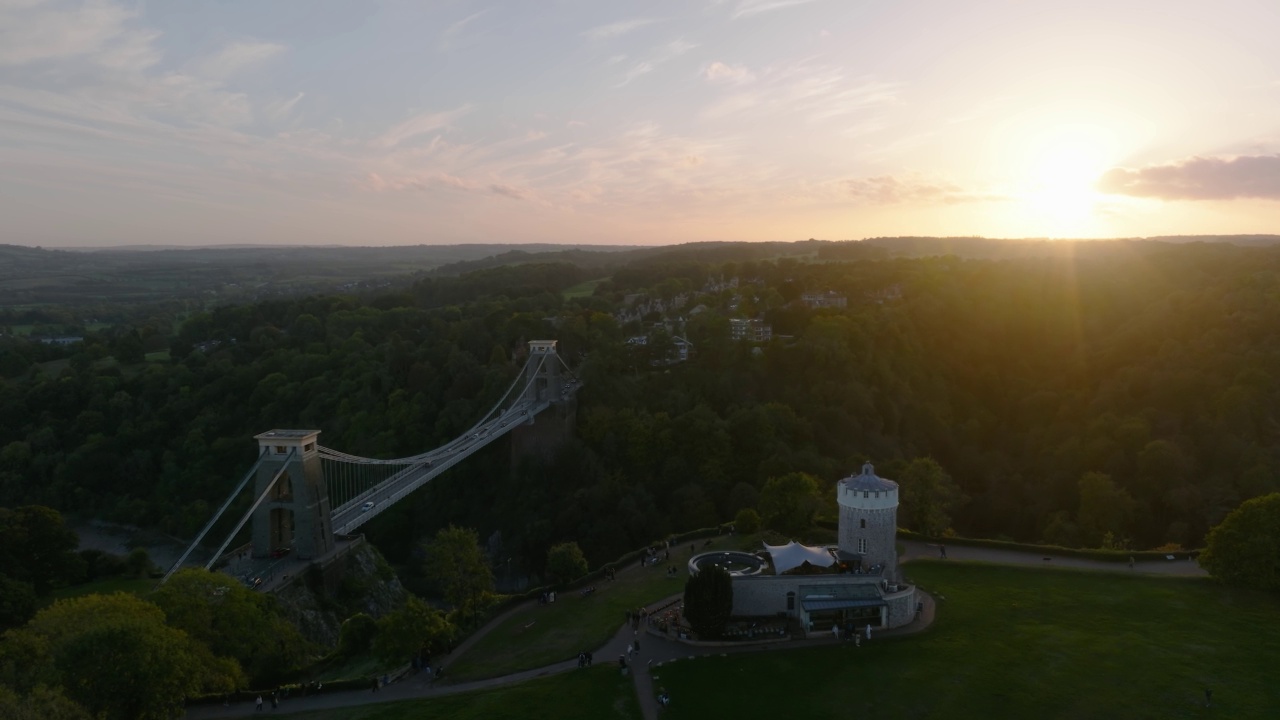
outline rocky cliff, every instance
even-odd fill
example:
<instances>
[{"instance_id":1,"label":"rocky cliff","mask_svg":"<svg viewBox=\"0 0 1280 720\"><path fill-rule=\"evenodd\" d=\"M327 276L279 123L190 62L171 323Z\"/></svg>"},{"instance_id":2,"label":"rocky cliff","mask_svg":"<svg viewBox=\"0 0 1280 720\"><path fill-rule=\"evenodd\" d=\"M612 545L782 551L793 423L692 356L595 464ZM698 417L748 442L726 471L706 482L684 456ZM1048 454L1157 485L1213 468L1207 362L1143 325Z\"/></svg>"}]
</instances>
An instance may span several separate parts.
<instances>
[{"instance_id":1,"label":"rocky cliff","mask_svg":"<svg viewBox=\"0 0 1280 720\"><path fill-rule=\"evenodd\" d=\"M296 581L275 592L283 613L310 640L331 648L337 645L341 623L351 615L362 612L376 619L400 607L409 595L387 562L371 544L362 541L332 567L322 570L314 567Z\"/></svg>"}]
</instances>

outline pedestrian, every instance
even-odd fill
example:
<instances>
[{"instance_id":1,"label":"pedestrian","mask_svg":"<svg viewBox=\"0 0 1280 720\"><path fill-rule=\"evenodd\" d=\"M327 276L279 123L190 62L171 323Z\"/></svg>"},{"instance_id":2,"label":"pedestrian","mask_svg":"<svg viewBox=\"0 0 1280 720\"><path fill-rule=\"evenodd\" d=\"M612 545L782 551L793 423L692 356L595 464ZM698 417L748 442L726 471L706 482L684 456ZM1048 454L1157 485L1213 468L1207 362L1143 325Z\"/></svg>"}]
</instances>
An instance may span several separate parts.
<instances>
[{"instance_id":1,"label":"pedestrian","mask_svg":"<svg viewBox=\"0 0 1280 720\"><path fill-rule=\"evenodd\" d=\"M279 701L277 692L273 691L271 695L271 706L273 710L278 709Z\"/></svg>"},{"instance_id":2,"label":"pedestrian","mask_svg":"<svg viewBox=\"0 0 1280 720\"><path fill-rule=\"evenodd\" d=\"M855 631L853 634L854 641L855 643L855 647L860 647L861 639L861 635Z\"/></svg>"},{"instance_id":3,"label":"pedestrian","mask_svg":"<svg viewBox=\"0 0 1280 720\"><path fill-rule=\"evenodd\" d=\"M1206 688L1204 692L1206 700L1205 706L1208 707L1211 705L1212 696L1213 692L1212 689Z\"/></svg>"},{"instance_id":4,"label":"pedestrian","mask_svg":"<svg viewBox=\"0 0 1280 720\"><path fill-rule=\"evenodd\" d=\"M256 699L256 711L263 711L263 698L259 694Z\"/></svg>"},{"instance_id":5,"label":"pedestrian","mask_svg":"<svg viewBox=\"0 0 1280 720\"><path fill-rule=\"evenodd\" d=\"M1128 565L1130 570L1134 569L1134 558L1133 556L1129 556Z\"/></svg>"},{"instance_id":6,"label":"pedestrian","mask_svg":"<svg viewBox=\"0 0 1280 720\"><path fill-rule=\"evenodd\" d=\"M371 687L371 692L377 693L379 689L379 682L377 677L373 677Z\"/></svg>"},{"instance_id":7,"label":"pedestrian","mask_svg":"<svg viewBox=\"0 0 1280 720\"><path fill-rule=\"evenodd\" d=\"M940 545L940 556L942 559L946 559L947 557L946 549L945 545Z\"/></svg>"},{"instance_id":8,"label":"pedestrian","mask_svg":"<svg viewBox=\"0 0 1280 720\"><path fill-rule=\"evenodd\" d=\"M869 641L871 638L871 633L872 631L870 622L868 623L865 628L866 639Z\"/></svg>"},{"instance_id":9,"label":"pedestrian","mask_svg":"<svg viewBox=\"0 0 1280 720\"><path fill-rule=\"evenodd\" d=\"M840 634L838 625L833 625L832 632L834 639L839 640Z\"/></svg>"},{"instance_id":10,"label":"pedestrian","mask_svg":"<svg viewBox=\"0 0 1280 720\"><path fill-rule=\"evenodd\" d=\"M585 653L586 657L586 663L589 668L592 665L593 659L593 654L589 651Z\"/></svg>"},{"instance_id":11,"label":"pedestrian","mask_svg":"<svg viewBox=\"0 0 1280 720\"><path fill-rule=\"evenodd\" d=\"M640 654L639 653L641 649L640 646L641 645L637 637L634 641L634 646L636 654Z\"/></svg>"},{"instance_id":12,"label":"pedestrian","mask_svg":"<svg viewBox=\"0 0 1280 720\"><path fill-rule=\"evenodd\" d=\"M634 644L629 643L626 649L626 655L629 659L635 651Z\"/></svg>"}]
</instances>

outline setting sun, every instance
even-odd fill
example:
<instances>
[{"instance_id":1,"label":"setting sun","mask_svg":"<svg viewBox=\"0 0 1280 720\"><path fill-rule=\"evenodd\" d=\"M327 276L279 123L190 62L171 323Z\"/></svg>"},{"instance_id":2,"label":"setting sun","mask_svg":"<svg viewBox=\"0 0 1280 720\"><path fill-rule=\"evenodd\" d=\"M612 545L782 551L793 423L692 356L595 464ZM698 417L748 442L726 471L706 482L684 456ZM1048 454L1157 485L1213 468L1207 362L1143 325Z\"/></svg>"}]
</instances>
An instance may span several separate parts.
<instances>
[{"instance_id":1,"label":"setting sun","mask_svg":"<svg viewBox=\"0 0 1280 720\"><path fill-rule=\"evenodd\" d=\"M1095 210L1102 197L1095 188L1095 181L1113 162L1115 140L1104 128L1088 125L1057 125L1030 134L1022 141L1018 163L1018 175L1013 193L1033 221L1057 236L1088 234L1094 229L1098 219Z\"/></svg>"}]
</instances>

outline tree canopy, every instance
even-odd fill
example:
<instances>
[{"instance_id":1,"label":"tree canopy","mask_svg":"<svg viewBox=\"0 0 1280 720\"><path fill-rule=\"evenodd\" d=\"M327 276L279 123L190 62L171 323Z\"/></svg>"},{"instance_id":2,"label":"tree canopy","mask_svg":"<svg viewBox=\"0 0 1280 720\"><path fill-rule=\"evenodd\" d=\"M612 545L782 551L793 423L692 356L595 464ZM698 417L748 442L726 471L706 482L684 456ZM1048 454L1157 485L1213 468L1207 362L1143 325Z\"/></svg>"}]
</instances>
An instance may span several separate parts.
<instances>
[{"instance_id":1,"label":"tree canopy","mask_svg":"<svg viewBox=\"0 0 1280 720\"><path fill-rule=\"evenodd\" d=\"M473 529L450 526L440 530L431 541L424 545L426 575L439 585L446 600L456 609L468 608L484 594L492 591L494 579L488 560L479 545L477 534Z\"/></svg>"},{"instance_id":2,"label":"tree canopy","mask_svg":"<svg viewBox=\"0 0 1280 720\"><path fill-rule=\"evenodd\" d=\"M1200 555L1200 564L1208 570L1212 576L1228 583L1274 592L1280 591L1280 492L1248 500L1231 513L1208 534L1206 550Z\"/></svg>"}]
</instances>

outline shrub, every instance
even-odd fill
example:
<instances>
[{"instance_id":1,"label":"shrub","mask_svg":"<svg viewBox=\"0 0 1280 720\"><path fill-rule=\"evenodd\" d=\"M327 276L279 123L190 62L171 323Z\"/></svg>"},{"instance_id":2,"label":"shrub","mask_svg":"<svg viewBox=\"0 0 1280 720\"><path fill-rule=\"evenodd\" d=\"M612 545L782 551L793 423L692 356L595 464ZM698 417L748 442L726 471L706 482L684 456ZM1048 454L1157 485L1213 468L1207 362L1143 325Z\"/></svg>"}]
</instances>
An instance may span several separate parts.
<instances>
[{"instance_id":1,"label":"shrub","mask_svg":"<svg viewBox=\"0 0 1280 720\"><path fill-rule=\"evenodd\" d=\"M684 614L694 631L702 638L715 638L721 636L731 614L733 593L731 577L726 570L715 566L700 570L686 581L684 597Z\"/></svg>"}]
</instances>

